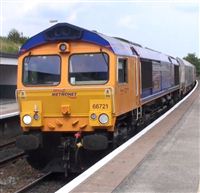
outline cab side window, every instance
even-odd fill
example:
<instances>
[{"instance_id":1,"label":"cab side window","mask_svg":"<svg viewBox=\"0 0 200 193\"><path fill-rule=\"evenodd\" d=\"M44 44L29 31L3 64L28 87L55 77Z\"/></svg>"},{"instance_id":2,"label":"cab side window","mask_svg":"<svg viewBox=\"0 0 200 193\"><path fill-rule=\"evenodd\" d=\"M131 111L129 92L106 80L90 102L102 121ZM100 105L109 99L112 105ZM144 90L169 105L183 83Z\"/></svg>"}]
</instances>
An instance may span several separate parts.
<instances>
[{"instance_id":1,"label":"cab side window","mask_svg":"<svg viewBox=\"0 0 200 193\"><path fill-rule=\"evenodd\" d=\"M118 82L121 83L127 83L128 81L128 68L127 59L121 58L119 58L118 61Z\"/></svg>"}]
</instances>

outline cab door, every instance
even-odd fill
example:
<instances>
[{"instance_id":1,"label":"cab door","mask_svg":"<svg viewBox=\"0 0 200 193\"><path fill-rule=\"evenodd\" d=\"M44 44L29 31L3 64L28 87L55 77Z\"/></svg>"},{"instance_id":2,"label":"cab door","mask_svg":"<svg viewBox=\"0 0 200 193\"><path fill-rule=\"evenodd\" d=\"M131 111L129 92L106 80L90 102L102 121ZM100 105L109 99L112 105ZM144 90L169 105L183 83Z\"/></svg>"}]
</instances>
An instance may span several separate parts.
<instances>
[{"instance_id":1,"label":"cab door","mask_svg":"<svg viewBox=\"0 0 200 193\"><path fill-rule=\"evenodd\" d=\"M119 115L123 114L132 110L136 107L137 102L138 98L136 90L138 90L138 85L136 85L137 81L136 82L136 77L137 79L140 77L136 76L136 60L133 58L118 57L117 60L117 73L116 96L116 114Z\"/></svg>"}]
</instances>

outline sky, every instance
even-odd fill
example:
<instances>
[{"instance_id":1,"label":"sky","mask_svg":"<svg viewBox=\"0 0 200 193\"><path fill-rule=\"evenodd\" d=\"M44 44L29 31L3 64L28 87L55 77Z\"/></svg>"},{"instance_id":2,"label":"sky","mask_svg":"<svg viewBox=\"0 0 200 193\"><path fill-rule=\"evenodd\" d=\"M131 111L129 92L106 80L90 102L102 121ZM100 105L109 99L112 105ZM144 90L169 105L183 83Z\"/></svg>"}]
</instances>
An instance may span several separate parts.
<instances>
[{"instance_id":1,"label":"sky","mask_svg":"<svg viewBox=\"0 0 200 193\"><path fill-rule=\"evenodd\" d=\"M106 35L117 37L121 37L140 44L143 46L151 48L173 56L183 57L190 53L194 53L200 58L200 23L200 1L196 0L113 0L50 0L0 0L0 22L1 26L0 33L1 36L7 36L10 30L14 28L16 29L25 36L32 36L55 24L50 22L52 20L56 20L59 22L65 22L85 28L89 30L95 30Z\"/></svg>"}]
</instances>

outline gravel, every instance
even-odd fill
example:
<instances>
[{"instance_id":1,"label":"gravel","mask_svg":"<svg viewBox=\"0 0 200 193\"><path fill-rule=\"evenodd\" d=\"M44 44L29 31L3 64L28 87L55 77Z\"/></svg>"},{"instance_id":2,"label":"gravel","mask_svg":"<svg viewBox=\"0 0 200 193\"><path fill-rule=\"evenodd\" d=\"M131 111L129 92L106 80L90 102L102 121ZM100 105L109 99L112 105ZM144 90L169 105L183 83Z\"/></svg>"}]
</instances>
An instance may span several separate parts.
<instances>
[{"instance_id":1,"label":"gravel","mask_svg":"<svg viewBox=\"0 0 200 193\"><path fill-rule=\"evenodd\" d=\"M38 171L33 169L26 161L25 159L19 159L14 163L4 166L6 167L0 168L0 193L12 193L26 185L33 181L42 175L43 175L42 173Z\"/></svg>"}]
</instances>

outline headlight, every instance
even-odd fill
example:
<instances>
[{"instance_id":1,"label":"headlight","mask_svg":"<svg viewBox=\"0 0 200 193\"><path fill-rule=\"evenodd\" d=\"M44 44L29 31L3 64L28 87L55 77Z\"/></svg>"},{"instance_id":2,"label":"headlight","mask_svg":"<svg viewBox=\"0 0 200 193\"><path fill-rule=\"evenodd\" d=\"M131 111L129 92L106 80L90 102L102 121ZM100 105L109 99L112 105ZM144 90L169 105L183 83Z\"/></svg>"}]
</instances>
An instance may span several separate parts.
<instances>
[{"instance_id":1,"label":"headlight","mask_svg":"<svg viewBox=\"0 0 200 193\"><path fill-rule=\"evenodd\" d=\"M67 48L66 44L60 44L59 48L61 52L65 52Z\"/></svg>"},{"instance_id":2,"label":"headlight","mask_svg":"<svg viewBox=\"0 0 200 193\"><path fill-rule=\"evenodd\" d=\"M23 120L24 124L29 125L32 121L32 119L30 115L25 115L23 118Z\"/></svg>"},{"instance_id":3,"label":"headlight","mask_svg":"<svg viewBox=\"0 0 200 193\"><path fill-rule=\"evenodd\" d=\"M99 117L99 121L101 124L105 124L108 123L109 119L108 115L106 114L101 114Z\"/></svg>"}]
</instances>

